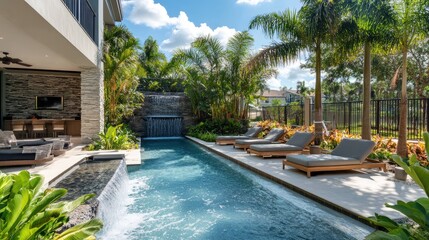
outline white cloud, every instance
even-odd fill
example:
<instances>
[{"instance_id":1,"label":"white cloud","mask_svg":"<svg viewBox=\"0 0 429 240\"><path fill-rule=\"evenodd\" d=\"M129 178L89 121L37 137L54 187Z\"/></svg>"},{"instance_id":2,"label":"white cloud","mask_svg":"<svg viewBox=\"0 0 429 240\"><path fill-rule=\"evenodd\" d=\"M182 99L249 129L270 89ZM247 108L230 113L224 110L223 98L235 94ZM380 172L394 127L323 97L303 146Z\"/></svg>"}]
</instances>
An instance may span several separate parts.
<instances>
[{"instance_id":1,"label":"white cloud","mask_svg":"<svg viewBox=\"0 0 429 240\"><path fill-rule=\"evenodd\" d=\"M298 60L294 62L287 65L283 66L277 68L278 74L276 78L272 78L267 81L267 84L270 89L278 89L285 86L289 88L296 89L297 83L299 81L305 81L306 86L313 88L315 87L315 74L308 69L300 69L301 62L302 61Z\"/></svg>"},{"instance_id":2,"label":"white cloud","mask_svg":"<svg viewBox=\"0 0 429 240\"><path fill-rule=\"evenodd\" d=\"M129 6L132 8L128 18L132 23L137 24L143 24L149 27L154 28L160 28L166 26L175 24L177 22L177 18L173 18L169 16L167 11L164 6L158 3L155 3L154 0L125 0L122 2L125 8Z\"/></svg>"},{"instance_id":3,"label":"white cloud","mask_svg":"<svg viewBox=\"0 0 429 240\"><path fill-rule=\"evenodd\" d=\"M237 32L235 29L224 26L213 29L205 23L201 23L198 27L190 21L186 13L181 11L178 17L170 17L165 7L158 3L155 3L154 0L123 0L124 7L131 8L128 18L133 24L143 24L152 28L160 28L168 26L173 27L169 37L161 42L161 48L170 51L179 48L189 48L191 43L198 37L210 35L219 39L224 46L232 36Z\"/></svg>"},{"instance_id":4,"label":"white cloud","mask_svg":"<svg viewBox=\"0 0 429 240\"><path fill-rule=\"evenodd\" d=\"M190 48L190 43L194 41L196 37L210 35L219 39L224 46L228 41L237 31L233 29L226 26L219 27L213 30L205 23L200 24L200 26L196 26L193 22L189 21L189 20L185 12L180 12L177 22L172 31L171 35L161 43L161 48L168 50L172 50L178 48Z\"/></svg>"},{"instance_id":5,"label":"white cloud","mask_svg":"<svg viewBox=\"0 0 429 240\"><path fill-rule=\"evenodd\" d=\"M237 0L236 3L239 4L257 5L257 4L265 2L271 2L271 0Z\"/></svg>"}]
</instances>

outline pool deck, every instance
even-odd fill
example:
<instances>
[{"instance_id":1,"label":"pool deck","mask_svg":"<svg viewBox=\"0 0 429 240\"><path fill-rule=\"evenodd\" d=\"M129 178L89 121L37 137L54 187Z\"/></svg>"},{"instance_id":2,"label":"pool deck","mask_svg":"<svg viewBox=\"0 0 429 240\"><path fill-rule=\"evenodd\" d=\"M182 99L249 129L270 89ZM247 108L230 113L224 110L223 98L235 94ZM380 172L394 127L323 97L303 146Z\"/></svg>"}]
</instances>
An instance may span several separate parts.
<instances>
[{"instance_id":1,"label":"pool deck","mask_svg":"<svg viewBox=\"0 0 429 240\"><path fill-rule=\"evenodd\" d=\"M285 186L301 193L313 199L350 216L356 218L365 222L365 218L372 216L376 213L387 216L393 219L400 219L405 217L395 210L385 207L383 203L396 203L397 200L408 201L413 201L421 197L426 197L425 192L415 184L410 181L406 182L394 180L393 174L375 170L349 171L327 172L313 173L312 178L307 178L306 173L302 171L286 166L285 170L282 169L282 161L284 158L264 158L249 154L240 149L235 149L231 145L223 146L207 142L191 137L186 137L191 140L226 158L235 162L253 171Z\"/></svg>"},{"instance_id":2,"label":"pool deck","mask_svg":"<svg viewBox=\"0 0 429 240\"><path fill-rule=\"evenodd\" d=\"M86 158L93 155L119 154L123 154L127 165L141 165L141 149L125 150L114 150L92 151L86 151L82 150L86 145L80 144L80 140L72 140L74 146L64 154L56 157L55 156L53 160L42 165L28 166L6 167L0 167L0 171L3 172L8 173L12 172L16 173L22 170L27 170L33 174L39 174L43 175L45 179L44 184L45 187L51 186L58 178L65 174L72 169Z\"/></svg>"}]
</instances>

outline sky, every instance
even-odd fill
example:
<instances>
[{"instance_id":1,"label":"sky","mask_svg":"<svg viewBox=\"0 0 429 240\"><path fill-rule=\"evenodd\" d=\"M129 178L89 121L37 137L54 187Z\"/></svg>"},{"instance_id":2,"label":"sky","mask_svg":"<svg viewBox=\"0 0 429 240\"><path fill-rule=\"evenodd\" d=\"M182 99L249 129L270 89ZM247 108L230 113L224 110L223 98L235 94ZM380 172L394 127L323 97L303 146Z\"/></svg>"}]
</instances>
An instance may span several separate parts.
<instances>
[{"instance_id":1,"label":"sky","mask_svg":"<svg viewBox=\"0 0 429 240\"><path fill-rule=\"evenodd\" d=\"M286 9L293 9L298 10L301 5L300 0L122 0L124 19L122 23L140 40L141 44L151 35L157 41L161 50L167 57L171 57L175 49L184 48L189 48L191 42L197 37L202 36L210 35L219 39L221 43L226 45L228 39L238 32L247 30L251 19L260 14L283 11ZM285 87L296 89L297 81L306 81L306 86L314 87L314 74L307 69L300 69L300 61L304 61L304 57L300 57L301 60L287 65L277 67L278 75L268 80L267 85L272 89L278 89ZM255 39L254 50L256 51L273 42L263 34L261 30L249 30Z\"/></svg>"}]
</instances>

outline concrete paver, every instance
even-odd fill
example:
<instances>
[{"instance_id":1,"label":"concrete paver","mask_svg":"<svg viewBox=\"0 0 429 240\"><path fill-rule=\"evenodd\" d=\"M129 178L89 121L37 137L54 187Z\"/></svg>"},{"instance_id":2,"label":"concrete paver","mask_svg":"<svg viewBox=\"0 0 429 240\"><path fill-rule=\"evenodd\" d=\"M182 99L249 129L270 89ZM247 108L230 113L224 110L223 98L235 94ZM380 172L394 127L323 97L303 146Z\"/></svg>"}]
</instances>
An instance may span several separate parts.
<instances>
[{"instance_id":1,"label":"concrete paver","mask_svg":"<svg viewBox=\"0 0 429 240\"><path fill-rule=\"evenodd\" d=\"M359 218L372 216L376 213L382 214L394 219L404 218L404 216L398 212L383 206L386 202L395 204L397 200L408 201L413 201L421 197L426 197L425 193L418 185L408 182L394 180L393 174L375 170L328 172L313 173L314 176L307 178L305 172L286 166L285 170L282 169L282 161L284 158L263 158L248 154L241 149L236 149L231 146L222 146L202 141L196 138L188 137L190 139L206 147L215 152L239 163L252 170L259 172L275 181L302 192L319 201L327 204L341 211Z\"/></svg>"}]
</instances>

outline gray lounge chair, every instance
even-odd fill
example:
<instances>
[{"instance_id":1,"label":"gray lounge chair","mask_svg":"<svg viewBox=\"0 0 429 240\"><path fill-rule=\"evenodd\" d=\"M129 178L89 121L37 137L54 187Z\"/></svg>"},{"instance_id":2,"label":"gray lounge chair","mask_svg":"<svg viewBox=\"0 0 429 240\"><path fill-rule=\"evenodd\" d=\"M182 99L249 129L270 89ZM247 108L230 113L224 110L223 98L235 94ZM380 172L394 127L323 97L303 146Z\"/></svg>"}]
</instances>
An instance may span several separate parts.
<instances>
[{"instance_id":1,"label":"gray lounge chair","mask_svg":"<svg viewBox=\"0 0 429 240\"><path fill-rule=\"evenodd\" d=\"M330 154L292 155L287 156L283 163L283 169L287 165L298 169L307 172L307 177L311 177L311 172L326 171L348 170L366 168L378 168L386 171L386 167L385 163L373 162L369 162L366 158L372 151L375 145L374 141L357 139L343 139L337 147Z\"/></svg>"},{"instance_id":2,"label":"gray lounge chair","mask_svg":"<svg viewBox=\"0 0 429 240\"><path fill-rule=\"evenodd\" d=\"M277 129L272 129L265 137L264 139L239 139L235 141L234 148L243 148L245 151L250 145L257 144L266 144L273 143L279 140L282 135L284 134L284 130L279 128L275 128Z\"/></svg>"},{"instance_id":3,"label":"gray lounge chair","mask_svg":"<svg viewBox=\"0 0 429 240\"><path fill-rule=\"evenodd\" d=\"M255 154L258 156L265 157L282 156L286 156L292 153L301 153L304 149L304 148L310 144L314 137L313 133L301 132L297 132L284 144L252 144L247 150L248 153Z\"/></svg>"},{"instance_id":4,"label":"gray lounge chair","mask_svg":"<svg viewBox=\"0 0 429 240\"><path fill-rule=\"evenodd\" d=\"M52 144L48 144L44 145L20 148L6 149L0 149L0 166L11 166L32 165L37 165L45 163L53 159L53 155L51 155Z\"/></svg>"},{"instance_id":5,"label":"gray lounge chair","mask_svg":"<svg viewBox=\"0 0 429 240\"><path fill-rule=\"evenodd\" d=\"M235 140L240 139L247 139L256 138L261 131L262 131L262 127L252 127L254 128L249 128L247 132L242 135L236 136L218 136L216 139L216 144L223 145L231 145L235 143Z\"/></svg>"}]
</instances>

